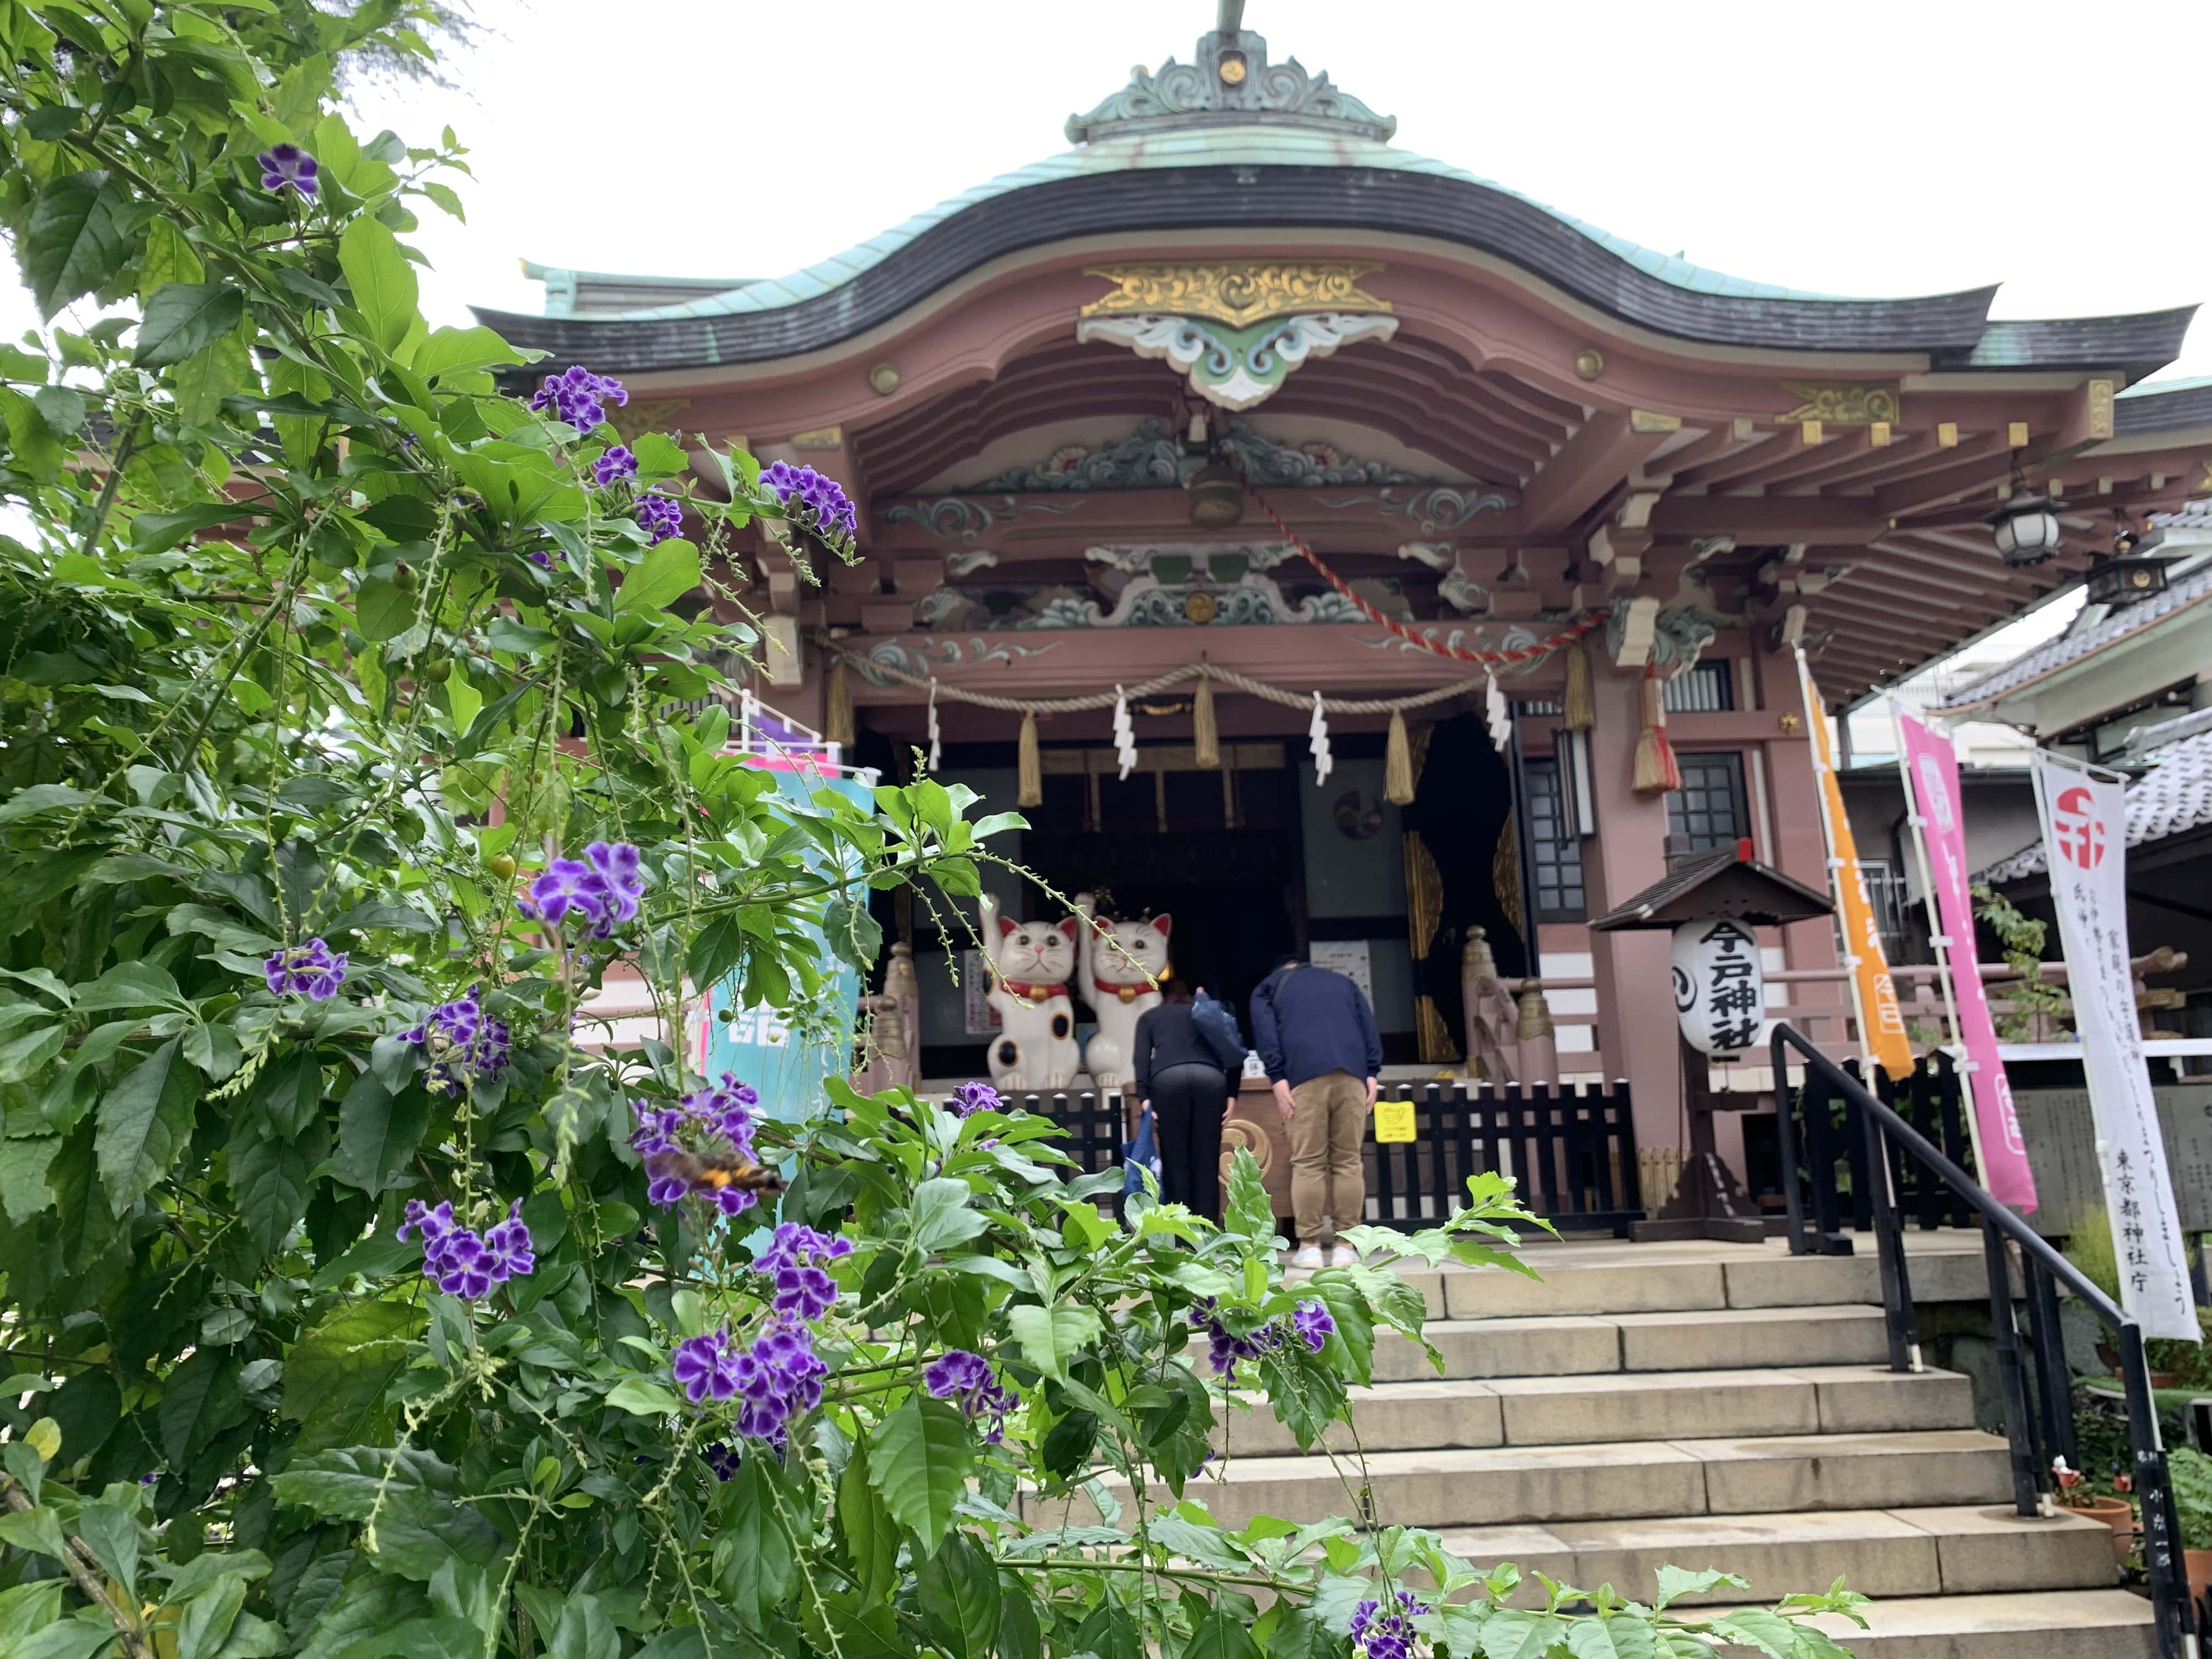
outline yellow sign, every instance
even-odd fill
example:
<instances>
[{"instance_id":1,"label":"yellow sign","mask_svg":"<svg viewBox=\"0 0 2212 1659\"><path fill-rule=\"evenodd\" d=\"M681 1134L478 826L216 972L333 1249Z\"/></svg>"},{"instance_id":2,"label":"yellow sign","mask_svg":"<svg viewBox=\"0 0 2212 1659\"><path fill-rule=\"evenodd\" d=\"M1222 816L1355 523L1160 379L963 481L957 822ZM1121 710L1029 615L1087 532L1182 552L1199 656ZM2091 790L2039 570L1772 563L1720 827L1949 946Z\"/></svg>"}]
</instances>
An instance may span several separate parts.
<instances>
[{"instance_id":1,"label":"yellow sign","mask_svg":"<svg viewBox=\"0 0 2212 1659\"><path fill-rule=\"evenodd\" d=\"M1411 1100L1379 1099L1374 1107L1374 1134L1377 1144L1409 1143L1417 1140L1414 1104Z\"/></svg>"},{"instance_id":2,"label":"yellow sign","mask_svg":"<svg viewBox=\"0 0 2212 1659\"><path fill-rule=\"evenodd\" d=\"M1850 969L1863 1048L1893 1080L1905 1078L1915 1067L1908 1036L1834 769L1828 726L1802 649L1797 653L1801 684L1830 854L1831 882L1841 921L1846 966Z\"/></svg>"}]
</instances>

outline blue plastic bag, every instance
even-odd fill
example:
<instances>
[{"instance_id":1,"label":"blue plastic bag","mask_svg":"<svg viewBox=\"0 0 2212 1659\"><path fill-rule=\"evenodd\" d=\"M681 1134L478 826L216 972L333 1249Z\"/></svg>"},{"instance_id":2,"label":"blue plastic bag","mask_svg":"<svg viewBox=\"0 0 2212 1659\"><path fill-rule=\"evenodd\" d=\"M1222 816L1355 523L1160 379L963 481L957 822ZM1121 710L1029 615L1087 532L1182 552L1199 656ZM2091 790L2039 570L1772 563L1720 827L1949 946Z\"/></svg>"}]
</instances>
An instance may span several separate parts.
<instances>
[{"instance_id":1,"label":"blue plastic bag","mask_svg":"<svg viewBox=\"0 0 2212 1659\"><path fill-rule=\"evenodd\" d=\"M1193 1023L1221 1066L1232 1080L1242 1074L1246 1050L1234 1013L1229 1007L1201 991L1194 1000L1191 1010Z\"/></svg>"},{"instance_id":2,"label":"blue plastic bag","mask_svg":"<svg viewBox=\"0 0 2212 1659\"><path fill-rule=\"evenodd\" d=\"M1134 1139L1124 1144L1125 1178L1123 1194L1125 1197L1143 1191L1143 1170L1150 1170L1157 1181L1159 1168L1156 1143L1153 1114L1148 1107L1142 1111Z\"/></svg>"}]
</instances>

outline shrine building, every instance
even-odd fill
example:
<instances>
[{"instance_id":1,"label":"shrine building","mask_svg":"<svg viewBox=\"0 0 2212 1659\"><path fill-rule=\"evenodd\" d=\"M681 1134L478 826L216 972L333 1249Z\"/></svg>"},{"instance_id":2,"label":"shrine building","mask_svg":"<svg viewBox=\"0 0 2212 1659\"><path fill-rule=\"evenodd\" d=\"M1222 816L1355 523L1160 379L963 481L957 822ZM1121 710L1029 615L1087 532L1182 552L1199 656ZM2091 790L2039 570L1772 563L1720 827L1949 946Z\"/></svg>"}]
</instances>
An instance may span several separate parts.
<instances>
[{"instance_id":1,"label":"shrine building","mask_svg":"<svg viewBox=\"0 0 2212 1659\"><path fill-rule=\"evenodd\" d=\"M1734 845L1804 886L1828 886L1796 647L1834 709L1995 626L2112 554L2114 533L2207 491L2212 388L2137 386L2178 353L2192 312L1992 321L1993 288L1905 299L1855 298L1763 285L1662 255L1393 142L1397 124L1243 27L1241 0L1223 0L1217 29L1066 123L1066 147L790 276L737 283L544 269L545 314L481 313L514 343L623 378L632 395L617 424L681 430L832 475L861 507L855 564L743 532L729 572L768 627L760 696L899 780L922 757L1033 826L993 844L1063 895L1103 890L1121 916L1169 914L1177 969L1238 1003L1285 951L1364 974L1392 1065L1417 1078L1468 1065L1483 1041L1465 986L1542 980L1561 1073L1629 1079L1640 1147L1680 1146L1685 1086L1663 933L1586 927L1692 854ZM975 906L930 893L880 913L918 968L921 1076L983 1076L988 1014L940 970ZM1768 970L1836 970L1833 926L1826 916L1759 931ZM996 869L986 874L1010 918L1058 921L1062 901Z\"/></svg>"}]
</instances>

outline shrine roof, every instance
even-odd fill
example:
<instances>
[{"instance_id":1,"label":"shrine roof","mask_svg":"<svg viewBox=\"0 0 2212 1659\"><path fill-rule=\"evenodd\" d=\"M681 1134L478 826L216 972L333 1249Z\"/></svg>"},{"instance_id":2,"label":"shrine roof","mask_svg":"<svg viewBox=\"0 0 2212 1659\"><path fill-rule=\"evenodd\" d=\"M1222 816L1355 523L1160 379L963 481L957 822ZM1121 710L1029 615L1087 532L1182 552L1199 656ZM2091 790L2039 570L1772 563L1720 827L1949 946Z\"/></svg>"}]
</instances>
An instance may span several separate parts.
<instances>
[{"instance_id":1,"label":"shrine roof","mask_svg":"<svg viewBox=\"0 0 2212 1659\"><path fill-rule=\"evenodd\" d=\"M2143 733L2130 753L2152 762L2150 769L2128 784L2124 795L2125 845L2131 849L2212 825L2212 709L2179 717ZM2004 884L2045 872L2048 866L2041 841L1988 868L1977 878L1992 884Z\"/></svg>"},{"instance_id":2,"label":"shrine roof","mask_svg":"<svg viewBox=\"0 0 2212 1659\"><path fill-rule=\"evenodd\" d=\"M1981 708L2039 680L2069 668L2182 612L2193 611L2212 599L2212 561L2173 578L2162 592L2107 612L2104 617L2070 630L1964 686L1933 709L1948 715ZM2212 527L2211 503L2198 501L2183 514L2156 515L2156 522Z\"/></svg>"},{"instance_id":3,"label":"shrine roof","mask_svg":"<svg viewBox=\"0 0 2212 1659\"><path fill-rule=\"evenodd\" d=\"M1194 125L1107 136L986 181L837 254L788 274L702 294L697 281L584 273L544 266L551 311L584 288L649 300L655 287L678 289L683 297L587 316L477 311L514 343L617 373L775 361L834 345L873 328L992 259L1066 239L1118 232L1303 228L1425 236L1497 255L1628 323L1698 343L1808 351L1923 351L1948 368L2122 367L2145 374L2176 355L2194 307L2127 316L1991 323L1987 315L1996 287L1898 299L1854 298L1752 281L1655 251L1470 172L1354 132L1253 120L1251 125Z\"/></svg>"},{"instance_id":4,"label":"shrine roof","mask_svg":"<svg viewBox=\"0 0 2212 1659\"><path fill-rule=\"evenodd\" d=\"M1592 933L1672 927L1686 921L1726 918L1760 926L1777 925L1830 914L1833 908L1828 896L1753 860L1747 838L1685 860L1667 876L1588 925Z\"/></svg>"}]
</instances>

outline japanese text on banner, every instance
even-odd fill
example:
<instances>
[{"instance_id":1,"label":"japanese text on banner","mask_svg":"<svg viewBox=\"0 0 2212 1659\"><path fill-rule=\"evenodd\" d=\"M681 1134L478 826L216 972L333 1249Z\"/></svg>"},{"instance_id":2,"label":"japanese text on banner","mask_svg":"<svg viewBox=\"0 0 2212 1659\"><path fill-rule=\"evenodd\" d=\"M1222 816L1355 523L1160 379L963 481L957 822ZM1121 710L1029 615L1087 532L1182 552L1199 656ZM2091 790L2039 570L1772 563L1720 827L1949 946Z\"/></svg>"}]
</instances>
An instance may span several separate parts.
<instances>
[{"instance_id":1,"label":"japanese text on banner","mask_svg":"<svg viewBox=\"0 0 2212 1659\"><path fill-rule=\"evenodd\" d=\"M2056 910L2096 1131L2099 1159L2119 1273L2123 1306L2147 1336L2193 1340L2200 1336L2179 1222L2135 1004L2127 933L2124 786L2084 771L2045 750L2037 752L2033 772Z\"/></svg>"}]
</instances>

